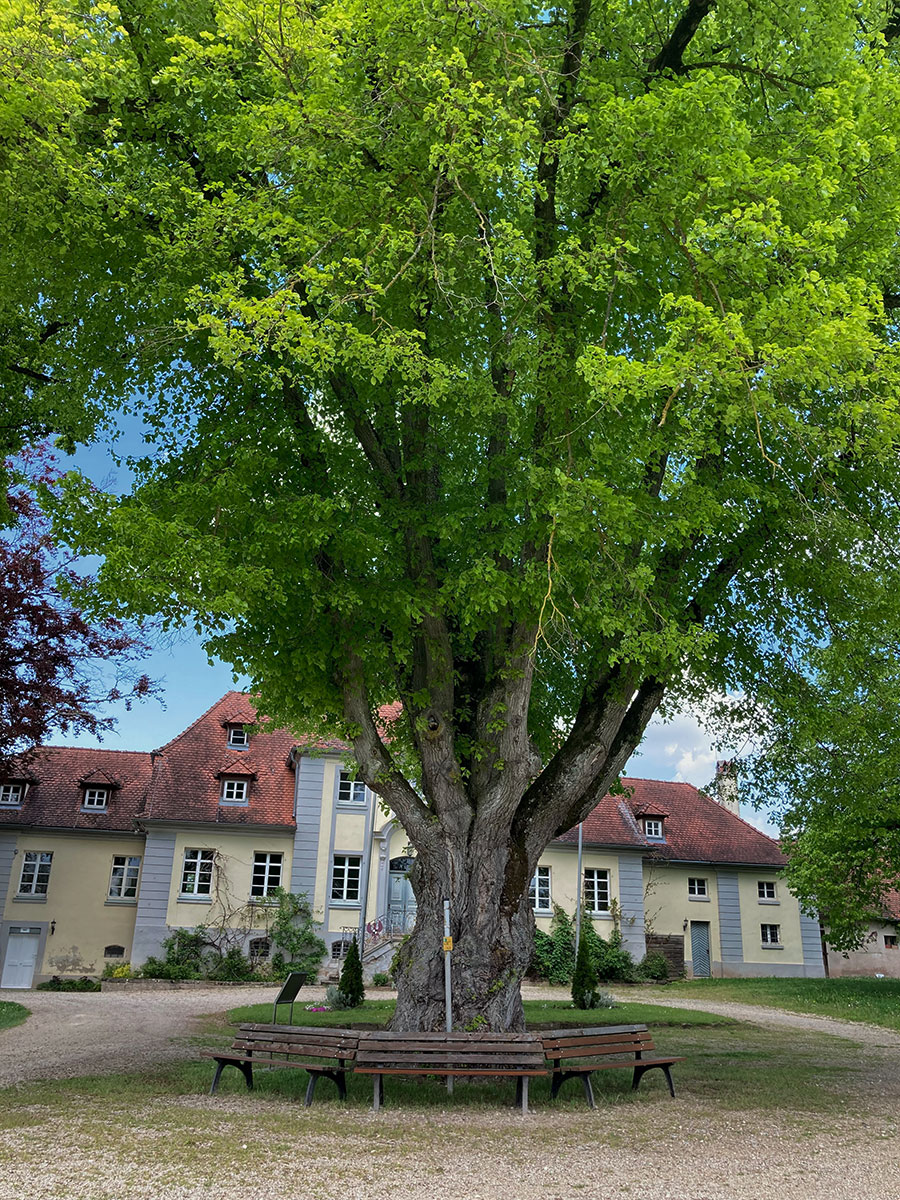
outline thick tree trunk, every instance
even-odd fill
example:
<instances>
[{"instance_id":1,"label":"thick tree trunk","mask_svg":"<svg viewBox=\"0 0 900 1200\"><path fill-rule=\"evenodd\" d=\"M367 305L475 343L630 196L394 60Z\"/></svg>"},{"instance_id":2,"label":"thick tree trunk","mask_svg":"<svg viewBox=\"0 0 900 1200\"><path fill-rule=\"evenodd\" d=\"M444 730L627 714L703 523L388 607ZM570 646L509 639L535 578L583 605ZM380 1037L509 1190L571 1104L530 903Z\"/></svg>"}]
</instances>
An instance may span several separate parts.
<instances>
[{"instance_id":1,"label":"thick tree trunk","mask_svg":"<svg viewBox=\"0 0 900 1200\"><path fill-rule=\"evenodd\" d=\"M504 884L509 874L509 830L497 828L489 846L483 837L467 848L463 862L454 854L456 870L443 869L421 854L413 871L412 882L419 906L415 928L399 951L397 980L398 1000L392 1027L397 1030L444 1030L446 1018L443 940L444 926L443 900L450 899L452 1014L453 1030L524 1030L520 985L531 958L534 922L527 889L515 899L507 896ZM438 881L450 881L444 889Z\"/></svg>"}]
</instances>

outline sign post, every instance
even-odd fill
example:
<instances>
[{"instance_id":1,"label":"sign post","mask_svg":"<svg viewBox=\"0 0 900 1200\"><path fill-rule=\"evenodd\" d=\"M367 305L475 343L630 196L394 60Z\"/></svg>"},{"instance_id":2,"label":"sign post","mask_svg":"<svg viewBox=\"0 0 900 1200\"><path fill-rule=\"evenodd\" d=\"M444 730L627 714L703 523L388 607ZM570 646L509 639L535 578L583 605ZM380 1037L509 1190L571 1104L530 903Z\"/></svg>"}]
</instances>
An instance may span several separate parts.
<instances>
[{"instance_id":1,"label":"sign post","mask_svg":"<svg viewBox=\"0 0 900 1200\"><path fill-rule=\"evenodd\" d=\"M453 945L453 941L450 931L450 901L445 899L443 903L444 917L444 934L443 941L445 988L445 1026L447 1033L452 1032L452 995L451 972L451 957ZM453 1094L453 1075L447 1075L447 1090L449 1094Z\"/></svg>"}]
</instances>

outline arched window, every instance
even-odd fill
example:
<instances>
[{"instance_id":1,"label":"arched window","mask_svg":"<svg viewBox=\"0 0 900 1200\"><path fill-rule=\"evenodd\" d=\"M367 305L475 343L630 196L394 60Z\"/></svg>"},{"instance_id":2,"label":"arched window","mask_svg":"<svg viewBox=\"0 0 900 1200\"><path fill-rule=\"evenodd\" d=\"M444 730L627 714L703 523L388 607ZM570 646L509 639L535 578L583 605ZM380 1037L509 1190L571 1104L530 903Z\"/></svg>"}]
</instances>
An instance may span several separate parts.
<instances>
[{"instance_id":1,"label":"arched window","mask_svg":"<svg viewBox=\"0 0 900 1200\"><path fill-rule=\"evenodd\" d=\"M104 952L104 958L124 958L125 952L125 948L120 945L113 944L105 947Z\"/></svg>"}]
</instances>

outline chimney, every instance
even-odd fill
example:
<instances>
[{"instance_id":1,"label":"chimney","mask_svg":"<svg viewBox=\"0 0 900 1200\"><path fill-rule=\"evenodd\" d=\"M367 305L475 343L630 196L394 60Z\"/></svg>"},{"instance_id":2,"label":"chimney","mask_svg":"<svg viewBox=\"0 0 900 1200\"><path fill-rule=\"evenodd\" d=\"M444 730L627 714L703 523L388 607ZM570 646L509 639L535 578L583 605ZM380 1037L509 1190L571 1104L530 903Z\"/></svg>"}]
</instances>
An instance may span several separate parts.
<instances>
[{"instance_id":1,"label":"chimney","mask_svg":"<svg viewBox=\"0 0 900 1200\"><path fill-rule=\"evenodd\" d=\"M716 765L715 790L715 797L718 803L737 816L740 816L737 771L737 764L732 760L719 760Z\"/></svg>"}]
</instances>

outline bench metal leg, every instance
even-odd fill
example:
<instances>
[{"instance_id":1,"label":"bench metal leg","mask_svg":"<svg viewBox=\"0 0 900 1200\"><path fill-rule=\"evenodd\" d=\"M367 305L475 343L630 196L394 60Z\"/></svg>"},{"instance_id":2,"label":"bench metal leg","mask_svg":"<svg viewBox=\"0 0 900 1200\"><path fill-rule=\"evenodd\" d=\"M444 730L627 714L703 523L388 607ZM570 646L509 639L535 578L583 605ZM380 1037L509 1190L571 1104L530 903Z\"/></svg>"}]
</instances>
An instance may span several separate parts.
<instances>
[{"instance_id":1,"label":"bench metal leg","mask_svg":"<svg viewBox=\"0 0 900 1200\"><path fill-rule=\"evenodd\" d=\"M529 1080L529 1076L520 1077L521 1091L521 1110L523 1113L528 1113L528 1100Z\"/></svg>"},{"instance_id":2,"label":"bench metal leg","mask_svg":"<svg viewBox=\"0 0 900 1200\"><path fill-rule=\"evenodd\" d=\"M660 1069L663 1071L667 1081L669 1092L671 1097L675 1098L675 1092L669 1064L649 1064L645 1066L636 1065L634 1070L632 1090L637 1089L641 1079L646 1072L655 1068Z\"/></svg>"},{"instance_id":3,"label":"bench metal leg","mask_svg":"<svg viewBox=\"0 0 900 1200\"><path fill-rule=\"evenodd\" d=\"M252 1064L245 1062L237 1062L226 1058L224 1059L216 1059L217 1067L214 1075L209 1094L213 1095L216 1091L221 1075L225 1067L229 1065L233 1065L240 1069L244 1076L248 1090L253 1090Z\"/></svg>"},{"instance_id":4,"label":"bench metal leg","mask_svg":"<svg viewBox=\"0 0 900 1200\"><path fill-rule=\"evenodd\" d=\"M596 1108L592 1087L591 1078L589 1073L583 1073L581 1077L588 1107L592 1109Z\"/></svg>"},{"instance_id":5,"label":"bench metal leg","mask_svg":"<svg viewBox=\"0 0 900 1200\"><path fill-rule=\"evenodd\" d=\"M383 1076L376 1074L373 1078L373 1111L378 1111L384 1100Z\"/></svg>"},{"instance_id":6,"label":"bench metal leg","mask_svg":"<svg viewBox=\"0 0 900 1200\"><path fill-rule=\"evenodd\" d=\"M340 1100L345 1100L347 1096L345 1077L345 1069L308 1070L310 1078L307 1088L305 1100L305 1106L311 1106L316 1085L320 1077L326 1077L336 1084Z\"/></svg>"}]
</instances>

